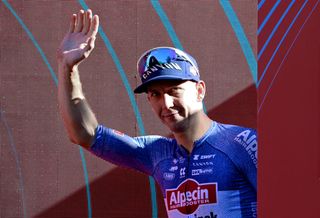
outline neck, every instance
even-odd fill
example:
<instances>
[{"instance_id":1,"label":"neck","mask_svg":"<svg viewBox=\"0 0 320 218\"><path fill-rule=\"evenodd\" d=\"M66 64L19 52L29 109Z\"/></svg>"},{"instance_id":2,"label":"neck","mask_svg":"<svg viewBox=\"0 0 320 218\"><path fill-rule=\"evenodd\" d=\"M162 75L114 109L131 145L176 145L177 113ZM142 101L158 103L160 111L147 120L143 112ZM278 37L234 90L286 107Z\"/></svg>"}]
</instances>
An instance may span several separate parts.
<instances>
[{"instance_id":1,"label":"neck","mask_svg":"<svg viewBox=\"0 0 320 218\"><path fill-rule=\"evenodd\" d=\"M187 126L183 131L175 132L173 134L178 143L188 150L190 154L191 153L194 145L194 142L202 137L208 130L211 126L212 124L212 120L203 112L198 113L200 114L194 115L196 116L192 119L187 122L189 122Z\"/></svg>"}]
</instances>

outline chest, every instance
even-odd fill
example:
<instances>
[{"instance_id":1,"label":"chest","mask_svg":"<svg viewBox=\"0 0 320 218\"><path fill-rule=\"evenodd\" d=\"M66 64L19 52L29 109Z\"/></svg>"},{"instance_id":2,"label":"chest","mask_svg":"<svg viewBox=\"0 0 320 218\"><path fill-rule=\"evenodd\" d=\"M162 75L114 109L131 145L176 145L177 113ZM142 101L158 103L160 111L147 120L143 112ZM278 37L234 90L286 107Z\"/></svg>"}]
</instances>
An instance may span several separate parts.
<instances>
[{"instance_id":1,"label":"chest","mask_svg":"<svg viewBox=\"0 0 320 218\"><path fill-rule=\"evenodd\" d=\"M205 149L199 149L191 154L181 153L177 153L171 157L168 157L160 162L155 170L154 177L160 185L161 189L164 195L165 190L178 188L180 186L196 186L202 184L214 184L218 190L229 190L238 189L238 185L242 180L242 176L232 161L225 154L218 150L209 147ZM185 184L187 181L191 181L195 184Z\"/></svg>"}]
</instances>

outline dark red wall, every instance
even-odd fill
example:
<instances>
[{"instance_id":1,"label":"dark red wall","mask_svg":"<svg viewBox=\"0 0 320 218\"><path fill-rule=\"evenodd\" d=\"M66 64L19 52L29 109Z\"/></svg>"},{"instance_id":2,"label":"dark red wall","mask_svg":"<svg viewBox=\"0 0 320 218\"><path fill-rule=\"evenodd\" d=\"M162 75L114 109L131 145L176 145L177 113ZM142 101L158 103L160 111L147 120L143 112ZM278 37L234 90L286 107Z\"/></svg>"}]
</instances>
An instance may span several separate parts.
<instances>
[{"instance_id":1,"label":"dark red wall","mask_svg":"<svg viewBox=\"0 0 320 218\"><path fill-rule=\"evenodd\" d=\"M258 37L258 51L260 52L268 38L284 13L288 8L288 11L258 62L260 83L258 90L258 120L259 142L259 188L258 192L259 198L259 213L261 218L284 218L299 217L318 218L320 214L320 144L319 138L320 128L319 124L320 98L320 70L319 66L320 60L320 33L319 29L320 19L320 9L319 0L311 1L297 1L290 7L290 1L282 1ZM267 1L266 5L262 6L259 12L258 22L260 27L276 1Z\"/></svg>"}]
</instances>

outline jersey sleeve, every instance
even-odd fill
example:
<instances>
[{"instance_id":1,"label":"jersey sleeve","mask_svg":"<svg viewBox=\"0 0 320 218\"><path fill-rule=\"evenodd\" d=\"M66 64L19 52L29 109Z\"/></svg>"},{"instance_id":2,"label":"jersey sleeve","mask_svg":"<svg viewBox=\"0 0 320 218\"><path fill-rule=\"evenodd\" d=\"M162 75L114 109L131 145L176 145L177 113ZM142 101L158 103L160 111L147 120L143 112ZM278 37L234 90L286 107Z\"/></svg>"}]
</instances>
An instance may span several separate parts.
<instances>
[{"instance_id":1,"label":"jersey sleeve","mask_svg":"<svg viewBox=\"0 0 320 218\"><path fill-rule=\"evenodd\" d=\"M241 171L247 178L256 191L257 189L257 161L258 149L257 134L255 130L253 129L248 129L244 128L240 130L242 131L237 131L233 136L233 141L237 149L232 158L233 160Z\"/></svg>"},{"instance_id":2,"label":"jersey sleeve","mask_svg":"<svg viewBox=\"0 0 320 218\"><path fill-rule=\"evenodd\" d=\"M221 144L220 149L226 153L238 169L244 176L249 182L256 191L257 189L257 162L258 148L257 135L255 130L250 128L239 127L239 126L228 125L221 125L219 130L222 137L219 138L219 140L224 140L219 143Z\"/></svg>"},{"instance_id":3,"label":"jersey sleeve","mask_svg":"<svg viewBox=\"0 0 320 218\"><path fill-rule=\"evenodd\" d=\"M90 148L90 152L103 159L110 162L123 167L130 168L134 169L146 174L151 175L153 171L154 167L154 161L151 155L152 140L146 140L142 137L138 137L134 138L127 135L118 131L99 125L96 130L95 139L93 143Z\"/></svg>"}]
</instances>

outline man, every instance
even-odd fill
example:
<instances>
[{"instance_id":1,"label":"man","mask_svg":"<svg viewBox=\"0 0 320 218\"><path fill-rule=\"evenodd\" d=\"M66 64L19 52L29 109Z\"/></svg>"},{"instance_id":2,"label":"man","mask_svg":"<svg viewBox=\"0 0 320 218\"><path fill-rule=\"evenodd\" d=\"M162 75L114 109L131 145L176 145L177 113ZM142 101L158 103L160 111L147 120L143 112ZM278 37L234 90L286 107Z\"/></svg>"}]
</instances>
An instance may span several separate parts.
<instances>
[{"instance_id":1,"label":"man","mask_svg":"<svg viewBox=\"0 0 320 218\"><path fill-rule=\"evenodd\" d=\"M96 35L98 30L99 20L96 14L93 18L90 10L85 12L81 10L78 14L72 16L70 28L58 50L59 82L58 99L62 116L71 141L86 148L96 155L106 160L121 166L129 167L154 177L160 186L162 192L169 217L216 218L225 218L256 217L256 180L257 140L254 130L237 126L221 124L211 120L203 111L203 101L206 89L205 84L200 78L197 62L187 53L171 47L158 47L145 52L138 61L138 72L141 78L142 84L135 89L135 93L147 93L148 100L153 110L162 122L166 126L173 132L174 139L157 136L142 136L133 138L103 126L99 125L84 96L77 66L92 52Z\"/></svg>"}]
</instances>

